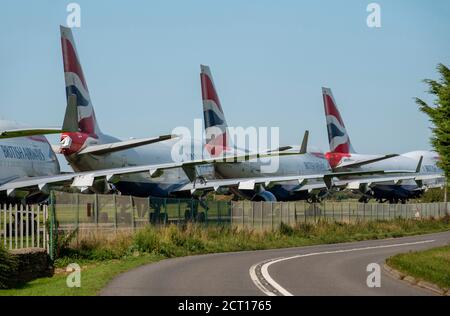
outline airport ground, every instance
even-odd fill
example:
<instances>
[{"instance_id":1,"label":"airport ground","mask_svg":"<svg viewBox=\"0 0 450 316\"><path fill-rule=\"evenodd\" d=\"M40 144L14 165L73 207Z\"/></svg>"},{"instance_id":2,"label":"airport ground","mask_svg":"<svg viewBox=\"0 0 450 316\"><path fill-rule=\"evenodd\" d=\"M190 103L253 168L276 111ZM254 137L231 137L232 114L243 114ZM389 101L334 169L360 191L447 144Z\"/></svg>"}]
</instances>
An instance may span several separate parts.
<instances>
[{"instance_id":1,"label":"airport ground","mask_svg":"<svg viewBox=\"0 0 450 316\"><path fill-rule=\"evenodd\" d=\"M331 223L303 224L293 228L283 225L275 232L262 232L239 230L229 227L205 227L190 225L181 228L174 226L159 228L150 227L135 234L119 234L112 238L100 235L90 237L72 244L61 250L60 257L56 262L57 271L53 277L35 280L18 289L0 290L0 295L96 295L100 294L205 295L261 295L265 294L252 281L249 271L250 266L272 259L308 253L335 252L326 256L311 257L306 260L293 259L274 266L276 278L294 294L340 294L335 292L327 292L327 277L334 273L338 273L338 279L331 284L356 284L342 278L357 278L366 272L363 268L359 273L350 273L361 261L381 262L393 255L411 250L420 250L444 245L449 243L450 218L439 220L399 220L353 224ZM82 266L81 288L67 288L64 268L71 262L78 262ZM395 280L387 279L383 294L428 294L419 289L411 289ZM324 286L318 293L309 293L289 283L299 279L305 284L311 283ZM372 294L365 288L360 290L349 285L342 294ZM313 271L306 273L297 273L307 267L314 267ZM190 281L179 284L180 277ZM141 281L154 287L134 283ZM335 256L331 262L327 256ZM447 232L434 235L424 234ZM330 291L337 290L331 286ZM202 256L211 253L219 254ZM402 237L407 239L392 239Z\"/></svg>"}]
</instances>

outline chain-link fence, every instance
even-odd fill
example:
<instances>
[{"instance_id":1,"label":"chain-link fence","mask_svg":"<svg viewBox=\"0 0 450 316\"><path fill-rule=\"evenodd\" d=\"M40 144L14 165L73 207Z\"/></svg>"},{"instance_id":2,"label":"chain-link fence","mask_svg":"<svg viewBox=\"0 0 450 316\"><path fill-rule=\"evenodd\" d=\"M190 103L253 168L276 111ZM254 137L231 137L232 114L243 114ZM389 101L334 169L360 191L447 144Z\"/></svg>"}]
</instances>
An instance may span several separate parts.
<instances>
[{"instance_id":1,"label":"chain-link fence","mask_svg":"<svg viewBox=\"0 0 450 316\"><path fill-rule=\"evenodd\" d=\"M316 223L320 220L351 223L363 221L382 220L388 220L396 218L414 219L427 218L441 218L450 213L450 203L412 204L386 204L346 202L335 202L309 203L303 201L295 202L260 202L242 201L234 202L206 201L190 199L156 198L141 198L129 196L91 194L93 195L52 192L52 198L56 221L59 231L78 231L117 230L122 229L133 230L151 224L178 224L188 222L194 222L207 224L228 224L255 229L277 229L281 223L292 225L299 223Z\"/></svg>"},{"instance_id":2,"label":"chain-link fence","mask_svg":"<svg viewBox=\"0 0 450 316\"><path fill-rule=\"evenodd\" d=\"M67 231L76 230L80 231L99 230L135 229L151 224L166 224L173 223L177 224L189 221L208 224L219 223L231 223L231 206L229 202L211 201L202 201L190 199L148 198L141 198L130 196L94 194L90 195L59 192L52 192L52 199L59 230Z\"/></svg>"},{"instance_id":3,"label":"chain-link fence","mask_svg":"<svg viewBox=\"0 0 450 316\"><path fill-rule=\"evenodd\" d=\"M397 218L413 219L430 218L440 218L450 215L450 203L410 204L380 204L370 203L366 204L353 202L324 202L320 203L294 202L262 202L241 201L237 202L232 202L232 224L240 227L244 227L254 229L276 229L283 223L290 225L294 225L297 223L316 223L320 220L334 222L341 222L352 223L364 221L385 220L389 220Z\"/></svg>"}]
</instances>

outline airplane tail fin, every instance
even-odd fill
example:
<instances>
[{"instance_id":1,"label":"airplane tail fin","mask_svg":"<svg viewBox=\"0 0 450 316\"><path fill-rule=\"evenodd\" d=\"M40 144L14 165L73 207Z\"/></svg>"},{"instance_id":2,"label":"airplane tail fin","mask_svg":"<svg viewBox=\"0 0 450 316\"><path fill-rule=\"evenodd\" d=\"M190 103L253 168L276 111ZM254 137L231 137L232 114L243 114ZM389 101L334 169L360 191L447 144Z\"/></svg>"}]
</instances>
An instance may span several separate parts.
<instances>
[{"instance_id":1,"label":"airplane tail fin","mask_svg":"<svg viewBox=\"0 0 450 316\"><path fill-rule=\"evenodd\" d=\"M334 98L331 89L327 88L322 88L323 97L326 120L328 135L329 140L330 152L335 153L342 153L344 154L355 153L355 152L351 144L350 138L348 134Z\"/></svg>"},{"instance_id":2,"label":"airplane tail fin","mask_svg":"<svg viewBox=\"0 0 450 316\"><path fill-rule=\"evenodd\" d=\"M229 146L229 138L225 116L215 87L210 69L208 66L201 65L201 82L203 106L204 121L206 137L206 147L212 156L220 156Z\"/></svg>"},{"instance_id":3,"label":"airplane tail fin","mask_svg":"<svg viewBox=\"0 0 450 316\"><path fill-rule=\"evenodd\" d=\"M75 96L76 104L77 115L71 115L72 120L76 120L76 122L72 122L72 125L77 125L79 132L86 133L90 137L97 138L101 133L95 117L94 109L92 105L87 85L80 62L71 28L61 26L60 28L65 80L67 104L70 108L71 96ZM73 109L69 111L73 113Z\"/></svg>"}]
</instances>

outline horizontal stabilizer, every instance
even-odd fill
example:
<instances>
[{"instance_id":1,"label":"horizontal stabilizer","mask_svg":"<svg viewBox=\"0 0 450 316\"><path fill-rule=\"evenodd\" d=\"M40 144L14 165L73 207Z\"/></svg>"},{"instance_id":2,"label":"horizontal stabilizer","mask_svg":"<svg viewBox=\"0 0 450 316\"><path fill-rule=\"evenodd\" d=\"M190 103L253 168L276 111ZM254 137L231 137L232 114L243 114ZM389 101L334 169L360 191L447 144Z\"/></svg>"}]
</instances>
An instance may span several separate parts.
<instances>
[{"instance_id":1,"label":"horizontal stabilizer","mask_svg":"<svg viewBox=\"0 0 450 316\"><path fill-rule=\"evenodd\" d=\"M162 136L152 138L136 139L113 143L89 146L79 152L78 155L88 154L97 155L103 155L115 152L133 148L151 144L160 142L172 139L178 137L174 135L164 135Z\"/></svg>"},{"instance_id":2,"label":"horizontal stabilizer","mask_svg":"<svg viewBox=\"0 0 450 316\"><path fill-rule=\"evenodd\" d=\"M382 156L376 158L363 160L343 162L338 165L335 169L336 170L347 168L357 168L366 165L370 164L389 159L395 157L400 156L397 154L390 154Z\"/></svg>"}]
</instances>

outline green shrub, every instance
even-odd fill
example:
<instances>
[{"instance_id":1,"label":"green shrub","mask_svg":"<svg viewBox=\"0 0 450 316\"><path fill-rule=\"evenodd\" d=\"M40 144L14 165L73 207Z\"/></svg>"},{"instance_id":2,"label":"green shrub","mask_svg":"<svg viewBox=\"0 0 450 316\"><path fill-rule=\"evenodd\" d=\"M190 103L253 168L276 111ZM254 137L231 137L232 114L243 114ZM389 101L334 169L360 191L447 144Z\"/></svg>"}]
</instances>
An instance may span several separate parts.
<instances>
[{"instance_id":1,"label":"green shrub","mask_svg":"<svg viewBox=\"0 0 450 316\"><path fill-rule=\"evenodd\" d=\"M138 251L142 252L151 253L158 253L160 249L160 237L156 229L151 226L149 226L144 229L136 233L134 240L134 245Z\"/></svg>"},{"instance_id":2,"label":"green shrub","mask_svg":"<svg viewBox=\"0 0 450 316\"><path fill-rule=\"evenodd\" d=\"M0 289L3 289L10 288L12 285L13 280L10 278L13 276L17 273L17 263L15 259L12 255L8 254L10 253L2 247L0 245Z\"/></svg>"},{"instance_id":3,"label":"green shrub","mask_svg":"<svg viewBox=\"0 0 450 316\"><path fill-rule=\"evenodd\" d=\"M279 230L279 231L281 235L290 236L294 235L295 232L293 227L282 222L280 225Z\"/></svg>"}]
</instances>

